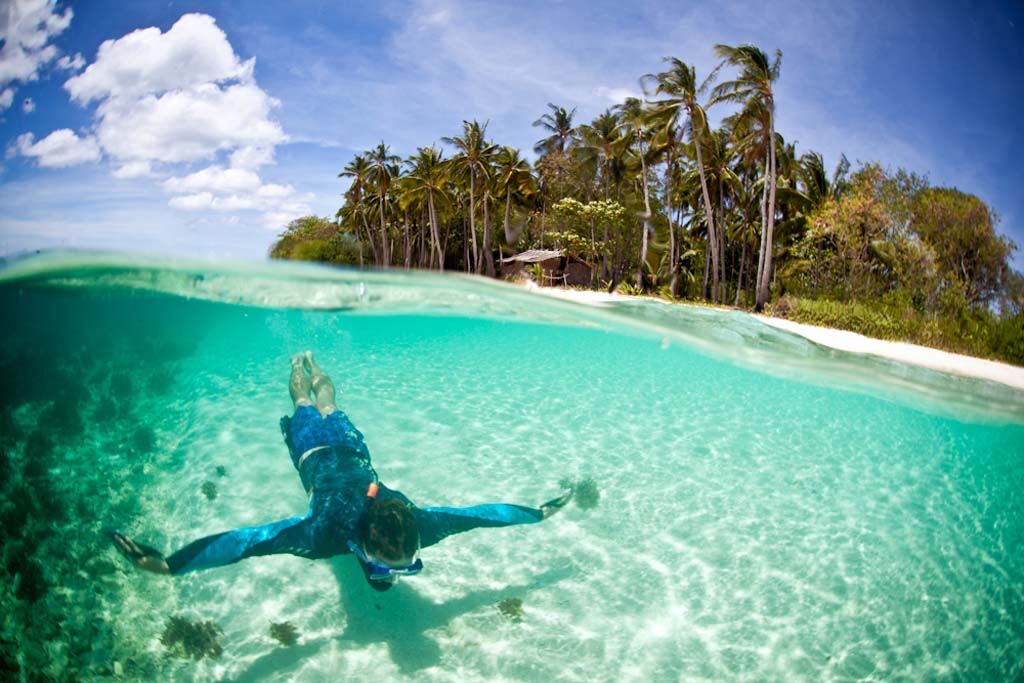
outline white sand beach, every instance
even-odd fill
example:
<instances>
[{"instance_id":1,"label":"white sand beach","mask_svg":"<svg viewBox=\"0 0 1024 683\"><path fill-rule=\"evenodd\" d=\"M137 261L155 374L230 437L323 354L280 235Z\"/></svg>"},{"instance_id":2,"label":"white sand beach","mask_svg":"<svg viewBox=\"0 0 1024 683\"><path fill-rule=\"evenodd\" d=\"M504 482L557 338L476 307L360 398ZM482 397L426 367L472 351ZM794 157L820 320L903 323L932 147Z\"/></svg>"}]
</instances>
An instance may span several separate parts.
<instances>
[{"instance_id":1,"label":"white sand beach","mask_svg":"<svg viewBox=\"0 0 1024 683\"><path fill-rule=\"evenodd\" d=\"M805 338L815 343L847 352L874 355L942 372L997 382L1024 391L1024 368L998 362L907 343L882 340L847 331L804 324L763 315L754 315L756 319L767 325ZM576 290L551 287L537 287L531 284L527 285L528 289L545 295L591 305L597 305L633 297L596 291Z\"/></svg>"}]
</instances>

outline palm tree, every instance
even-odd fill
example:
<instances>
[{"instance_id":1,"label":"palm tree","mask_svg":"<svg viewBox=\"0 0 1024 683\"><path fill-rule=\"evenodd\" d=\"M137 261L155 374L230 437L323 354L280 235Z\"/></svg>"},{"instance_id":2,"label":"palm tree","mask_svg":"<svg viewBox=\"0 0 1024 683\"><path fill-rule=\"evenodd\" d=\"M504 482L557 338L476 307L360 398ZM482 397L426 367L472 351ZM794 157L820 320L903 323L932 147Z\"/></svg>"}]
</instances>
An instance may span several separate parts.
<instances>
[{"instance_id":1,"label":"palm tree","mask_svg":"<svg viewBox=\"0 0 1024 683\"><path fill-rule=\"evenodd\" d=\"M643 270L646 263L650 234L652 230L652 215L649 196L649 186L647 174L647 157L649 150L649 146L645 147L645 143L651 131L649 123L650 112L646 110L640 99L629 96L622 104L615 106L620 114L626 133L635 140L638 149L637 154L640 161L641 171L641 181L644 201L643 228L641 243L640 262L637 274L637 287L644 287Z\"/></svg>"},{"instance_id":2,"label":"palm tree","mask_svg":"<svg viewBox=\"0 0 1024 683\"><path fill-rule=\"evenodd\" d=\"M535 144L534 150L539 156L552 152L565 153L571 144L576 133L572 121L576 108L569 111L564 108L548 103L550 111L533 122L533 127L541 127L552 134Z\"/></svg>"},{"instance_id":3,"label":"palm tree","mask_svg":"<svg viewBox=\"0 0 1024 683\"><path fill-rule=\"evenodd\" d=\"M721 271L719 261L720 241L716 230L710 196L705 175L702 154L703 139L707 130L707 119L705 110L698 101L698 96L706 90L714 74L698 86L695 68L674 57L667 57L663 60L671 65L667 71L645 76L642 80L656 83L655 94L668 95L666 99L652 103L658 113L666 119L666 125L677 125L689 128L694 145L697 169L699 174L708 234L708 248L711 253L712 273L712 300L719 301L719 281ZM681 120L684 112L686 121Z\"/></svg>"},{"instance_id":4,"label":"palm tree","mask_svg":"<svg viewBox=\"0 0 1024 683\"><path fill-rule=\"evenodd\" d=\"M475 121L463 121L463 135L443 138L444 142L455 147L459 152L450 162L459 175L468 180L470 196L470 217L474 272L479 273L482 265L476 238L475 205L477 181L486 177L489 172L489 159L495 153L496 145L485 140L486 125Z\"/></svg>"},{"instance_id":5,"label":"palm tree","mask_svg":"<svg viewBox=\"0 0 1024 683\"><path fill-rule=\"evenodd\" d=\"M390 187L393 180L399 173L398 165L400 158L396 155L391 154L389 147L382 141L377 147L367 153L370 164L368 177L374 181L376 197L378 201L382 248L382 265L386 266L391 264L391 252L387 234L386 207Z\"/></svg>"},{"instance_id":6,"label":"palm tree","mask_svg":"<svg viewBox=\"0 0 1024 683\"><path fill-rule=\"evenodd\" d=\"M365 156L361 154L357 154L338 176L353 179L346 193L347 204L351 213L359 216L366 234L366 238L370 245L375 262L379 262L378 252L366 216L366 208L363 202L368 186L370 170L370 164ZM360 266L363 253L360 249ZM339 215L345 212L344 208L339 211ZM358 235L358 222L356 228Z\"/></svg>"},{"instance_id":7,"label":"palm tree","mask_svg":"<svg viewBox=\"0 0 1024 683\"><path fill-rule=\"evenodd\" d=\"M603 194L604 200L610 200L612 187L619 188L626 171L626 154L632 139L627 135L623 135L623 125L618 115L612 109L608 109L590 123L581 125L578 130L578 141L573 150L577 156L587 167L592 168L597 180L598 192ZM607 248L601 251L601 266L600 279L608 280L610 267ZM609 245L609 228L607 221L603 226L603 243Z\"/></svg>"},{"instance_id":8,"label":"palm tree","mask_svg":"<svg viewBox=\"0 0 1024 683\"><path fill-rule=\"evenodd\" d=\"M431 236L431 262L436 257L439 271L444 269L444 256L441 243L436 200L450 201L445 187L447 180L447 166L444 161L442 152L433 146L418 148L417 154L406 160L411 170L405 179L407 183L403 201L407 208L417 201L425 205Z\"/></svg>"},{"instance_id":9,"label":"palm tree","mask_svg":"<svg viewBox=\"0 0 1024 683\"><path fill-rule=\"evenodd\" d=\"M518 235L513 230L511 224L511 209L514 198L522 198L534 192L535 182L529 162L521 157L519 150L505 145L498 153L496 157L496 185L499 192L504 190L505 196L505 205L503 226L506 245L514 246L518 240Z\"/></svg>"},{"instance_id":10,"label":"palm tree","mask_svg":"<svg viewBox=\"0 0 1024 683\"><path fill-rule=\"evenodd\" d=\"M825 168L824 161L821 154L812 151L804 154L800 159L800 166L796 174L811 209L818 208L824 204L828 199L836 199L842 192L846 185L846 178L850 165L846 157L842 155L830 180Z\"/></svg>"},{"instance_id":11,"label":"palm tree","mask_svg":"<svg viewBox=\"0 0 1024 683\"><path fill-rule=\"evenodd\" d=\"M624 160L623 153L628 145L629 139L622 136L622 124L619 118L611 109L608 109L588 124L581 124L578 129L578 139L574 151L580 159L595 168L598 186L605 199L609 199L611 186L624 174Z\"/></svg>"},{"instance_id":12,"label":"palm tree","mask_svg":"<svg viewBox=\"0 0 1024 683\"><path fill-rule=\"evenodd\" d=\"M722 60L720 66L727 64L737 67L740 72L735 79L721 83L712 90L712 104L720 102L733 102L744 103L752 101L759 103L766 115L768 127L767 138L769 142L765 161L766 179L763 196L762 230L755 303L755 310L762 311L768 296L768 290L772 272L772 254L775 213L776 178L776 164L773 84L779 77L782 53L777 49L773 61L756 46L746 44L735 47L720 44L715 46L716 55Z\"/></svg>"}]
</instances>

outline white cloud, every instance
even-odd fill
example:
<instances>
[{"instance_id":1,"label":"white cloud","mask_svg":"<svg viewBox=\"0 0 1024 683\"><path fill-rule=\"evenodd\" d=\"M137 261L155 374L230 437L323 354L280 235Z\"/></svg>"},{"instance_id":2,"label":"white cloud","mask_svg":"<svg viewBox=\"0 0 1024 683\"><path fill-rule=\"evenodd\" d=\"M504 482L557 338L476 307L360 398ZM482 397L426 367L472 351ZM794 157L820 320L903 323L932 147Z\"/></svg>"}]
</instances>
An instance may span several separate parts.
<instances>
[{"instance_id":1,"label":"white cloud","mask_svg":"<svg viewBox=\"0 0 1024 683\"><path fill-rule=\"evenodd\" d=\"M211 210L223 212L252 210L264 212L264 222L279 227L293 218L311 213L310 201L314 198L309 193L299 195L293 186L273 183L264 183L257 173L249 170L213 165L186 176L169 178L162 184L166 191L180 195L171 198L168 203L171 207L186 211ZM281 223L280 216L286 214L289 218Z\"/></svg>"},{"instance_id":2,"label":"white cloud","mask_svg":"<svg viewBox=\"0 0 1024 683\"><path fill-rule=\"evenodd\" d=\"M211 193L207 192L199 193L174 197L168 202L171 207L187 211L206 209L212 208L214 198Z\"/></svg>"},{"instance_id":3,"label":"white cloud","mask_svg":"<svg viewBox=\"0 0 1024 683\"><path fill-rule=\"evenodd\" d=\"M252 171L216 166L211 166L182 178L173 177L164 182L164 188L175 193L193 192L199 190L209 190L217 192L232 192L258 190L260 186L260 177Z\"/></svg>"},{"instance_id":4,"label":"white cloud","mask_svg":"<svg viewBox=\"0 0 1024 683\"><path fill-rule=\"evenodd\" d=\"M310 195L299 196L291 185L264 184L257 170L273 161L275 147L288 139L272 112L280 103L257 85L254 78L255 59L242 60L211 16L187 13L165 32L153 27L140 29L101 44L95 61L63 84L73 101L85 106L95 106L94 140L116 166L113 176L122 179L164 175L162 188L173 195L167 204L182 211L262 211L309 212ZM210 165L196 172L167 176L167 171L193 162L205 162ZM74 71L83 67L83 60L77 57L58 61L58 66Z\"/></svg>"},{"instance_id":5,"label":"white cloud","mask_svg":"<svg viewBox=\"0 0 1024 683\"><path fill-rule=\"evenodd\" d=\"M0 91L0 112L10 107L13 102L14 92L15 92L13 88L7 88Z\"/></svg>"},{"instance_id":6,"label":"white cloud","mask_svg":"<svg viewBox=\"0 0 1024 683\"><path fill-rule=\"evenodd\" d=\"M22 110L25 114L29 114L35 111L36 107L34 100L31 98L24 98L22 105Z\"/></svg>"},{"instance_id":7,"label":"white cloud","mask_svg":"<svg viewBox=\"0 0 1024 683\"><path fill-rule=\"evenodd\" d=\"M35 143L33 133L26 133L19 136L14 143L16 150L22 155L36 159L39 165L45 167L65 167L98 160L100 156L100 150L94 138L90 136L80 137L69 129L60 129Z\"/></svg>"},{"instance_id":8,"label":"white cloud","mask_svg":"<svg viewBox=\"0 0 1024 683\"><path fill-rule=\"evenodd\" d=\"M111 173L116 179L129 179L141 177L146 177L152 175L152 171L150 163L146 161L135 161L126 163L120 166Z\"/></svg>"},{"instance_id":9,"label":"white cloud","mask_svg":"<svg viewBox=\"0 0 1024 683\"><path fill-rule=\"evenodd\" d=\"M74 14L70 8L58 14L55 0L9 0L0 4L0 40L4 46L0 50L0 87L8 86L16 82L29 82L37 79L42 68L57 58L59 51L50 41L67 28ZM1 103L7 97L0 97Z\"/></svg>"},{"instance_id":10,"label":"white cloud","mask_svg":"<svg viewBox=\"0 0 1024 683\"><path fill-rule=\"evenodd\" d=\"M67 71L76 72L80 70L84 67L86 62L81 53L76 53L72 58L66 55L59 58L56 64L59 69Z\"/></svg>"},{"instance_id":11,"label":"white cloud","mask_svg":"<svg viewBox=\"0 0 1024 683\"><path fill-rule=\"evenodd\" d=\"M232 165L252 169L272 162L274 146L287 140L279 124L271 118L271 112L280 103L258 87L253 79L254 60L241 61L211 16L190 14L182 16L165 34L153 27L134 31L118 39L105 41L100 47L96 61L64 84L72 99L83 104L98 101L96 134L105 152L121 163L140 161L170 163L209 160L224 152L231 154Z\"/></svg>"},{"instance_id":12,"label":"white cloud","mask_svg":"<svg viewBox=\"0 0 1024 683\"><path fill-rule=\"evenodd\" d=\"M171 163L212 159L218 152L249 148L270 148L286 139L280 125L268 115L277 102L254 84L235 84L225 88L213 83L205 83L183 90L173 90L160 95L146 95L138 99L114 98L100 105L97 135L105 151L117 160L147 160Z\"/></svg>"},{"instance_id":13,"label":"white cloud","mask_svg":"<svg viewBox=\"0 0 1024 683\"><path fill-rule=\"evenodd\" d=\"M188 14L183 16L165 33L154 27L134 31L116 40L108 40L101 44L96 61L82 73L68 80L64 86L74 99L82 103L113 97L134 97L228 80L251 80L254 60L241 62L234 52L223 31L217 27L214 19L208 15Z\"/></svg>"}]
</instances>

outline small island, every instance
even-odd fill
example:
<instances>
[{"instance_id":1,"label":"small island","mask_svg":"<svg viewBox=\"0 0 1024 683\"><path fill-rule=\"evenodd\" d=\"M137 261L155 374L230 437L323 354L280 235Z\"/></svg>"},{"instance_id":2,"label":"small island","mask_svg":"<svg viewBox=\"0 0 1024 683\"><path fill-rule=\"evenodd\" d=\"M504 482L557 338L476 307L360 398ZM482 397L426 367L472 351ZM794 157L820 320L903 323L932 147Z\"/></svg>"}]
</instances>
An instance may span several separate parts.
<instances>
[{"instance_id":1,"label":"small island","mask_svg":"<svg viewBox=\"0 0 1024 683\"><path fill-rule=\"evenodd\" d=\"M832 169L815 150L801 149L776 128L776 84L782 72L782 54L750 45L716 45L720 68L703 75L682 58L665 57L662 70L640 76L643 98L629 97L588 122L577 121L576 108L553 104L531 124L541 130L533 163L518 149L489 138L487 123L468 119L457 132L402 159L384 142L354 157L338 174L348 185L335 217L308 216L291 222L270 249L271 257L362 267L454 270L551 286L637 294L765 312L787 319L1024 365L1024 278L1009 265L1017 245L997 231L998 217L980 197L957 188L932 186L924 175L887 166L884 159L852 165L843 155Z\"/></svg>"}]
</instances>

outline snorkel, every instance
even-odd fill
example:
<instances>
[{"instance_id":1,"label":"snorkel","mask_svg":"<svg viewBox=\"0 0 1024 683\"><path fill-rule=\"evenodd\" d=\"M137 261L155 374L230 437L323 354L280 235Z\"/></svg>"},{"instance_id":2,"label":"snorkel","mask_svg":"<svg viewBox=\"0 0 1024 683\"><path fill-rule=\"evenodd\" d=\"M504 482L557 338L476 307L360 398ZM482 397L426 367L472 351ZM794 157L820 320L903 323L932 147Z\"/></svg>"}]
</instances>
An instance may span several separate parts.
<instances>
[{"instance_id":1,"label":"snorkel","mask_svg":"<svg viewBox=\"0 0 1024 683\"><path fill-rule=\"evenodd\" d=\"M397 580L399 576L408 576L418 574L423 568L423 562L416 556L419 550L418 537L415 550L411 556L411 561L404 563L392 563L366 549L366 526L359 542L350 539L347 543L347 547L357 558L368 581L373 588L380 591L388 590ZM379 484L374 480L368 486L366 495L368 508L376 502L376 497L379 490Z\"/></svg>"}]
</instances>

